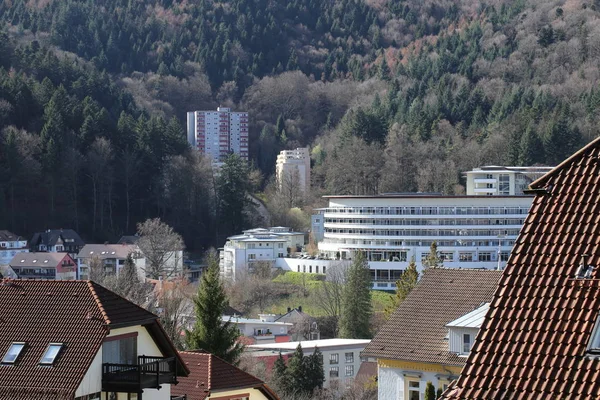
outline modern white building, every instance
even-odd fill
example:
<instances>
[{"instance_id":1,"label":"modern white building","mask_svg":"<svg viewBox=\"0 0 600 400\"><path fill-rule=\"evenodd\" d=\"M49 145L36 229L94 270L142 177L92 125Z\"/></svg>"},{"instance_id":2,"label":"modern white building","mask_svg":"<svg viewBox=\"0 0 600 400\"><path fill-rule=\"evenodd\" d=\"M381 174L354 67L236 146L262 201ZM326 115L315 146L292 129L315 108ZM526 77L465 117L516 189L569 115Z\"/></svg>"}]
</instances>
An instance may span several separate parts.
<instances>
[{"instance_id":1,"label":"modern white building","mask_svg":"<svg viewBox=\"0 0 600 400\"><path fill-rule=\"evenodd\" d=\"M326 196L330 205L322 211L324 222L324 239L317 245L322 257L330 259L350 259L355 251L364 251L368 260L375 289L393 289L393 283L397 280L414 257L418 266L428 256L432 242L436 242L439 254L445 267L501 269L506 262L532 202L532 196L459 196L387 194L375 196Z\"/></svg>"},{"instance_id":2,"label":"modern white building","mask_svg":"<svg viewBox=\"0 0 600 400\"><path fill-rule=\"evenodd\" d=\"M282 150L277 157L276 166L276 174L277 180L280 190L291 189L297 187L302 193L307 194L310 189L311 178L310 169L310 156L308 147L303 148L298 148L294 150Z\"/></svg>"},{"instance_id":3,"label":"modern white building","mask_svg":"<svg viewBox=\"0 0 600 400\"><path fill-rule=\"evenodd\" d=\"M524 167L490 166L484 166L463 173L466 178L466 195L486 196L523 195L525 190L530 183L544 175L555 167L538 166Z\"/></svg>"},{"instance_id":4,"label":"modern white building","mask_svg":"<svg viewBox=\"0 0 600 400\"><path fill-rule=\"evenodd\" d=\"M28 252L27 244L27 240L9 231L5 230L0 230L0 266L8 265L13 258L17 253Z\"/></svg>"},{"instance_id":5,"label":"modern white building","mask_svg":"<svg viewBox=\"0 0 600 400\"><path fill-rule=\"evenodd\" d=\"M215 111L195 111L187 113L187 130L188 142L197 150L207 155L216 163L223 161L226 156L231 153L238 154L243 160L248 160L248 112L232 112L230 108L220 107Z\"/></svg>"},{"instance_id":6,"label":"modern white building","mask_svg":"<svg viewBox=\"0 0 600 400\"><path fill-rule=\"evenodd\" d=\"M274 227L269 229L259 228L244 231L243 234L229 237L225 245L220 252L220 263L221 275L226 278L235 279L238 274L250 267L256 262L269 262L275 264L277 259L285 257L289 254L298 251L304 244L304 233L300 232L293 232L289 227Z\"/></svg>"},{"instance_id":7,"label":"modern white building","mask_svg":"<svg viewBox=\"0 0 600 400\"><path fill-rule=\"evenodd\" d=\"M270 351L274 354L288 354L294 352L299 344L300 344L305 356L311 355L316 347L320 350L323 356L324 378L325 378L324 387L334 389L345 389L353 381L357 374L361 364L361 359L360 354L371 341L370 339L327 339L307 341L267 344L259 344L248 346L249 354L259 357L267 357L266 351Z\"/></svg>"},{"instance_id":8,"label":"modern white building","mask_svg":"<svg viewBox=\"0 0 600 400\"><path fill-rule=\"evenodd\" d=\"M289 342L290 338L289 331L294 323L276 321L278 316L274 314L260 314L258 319L243 318L236 316L222 316L222 322L229 322L236 325L243 336L250 339L255 343L262 343Z\"/></svg>"}]
</instances>

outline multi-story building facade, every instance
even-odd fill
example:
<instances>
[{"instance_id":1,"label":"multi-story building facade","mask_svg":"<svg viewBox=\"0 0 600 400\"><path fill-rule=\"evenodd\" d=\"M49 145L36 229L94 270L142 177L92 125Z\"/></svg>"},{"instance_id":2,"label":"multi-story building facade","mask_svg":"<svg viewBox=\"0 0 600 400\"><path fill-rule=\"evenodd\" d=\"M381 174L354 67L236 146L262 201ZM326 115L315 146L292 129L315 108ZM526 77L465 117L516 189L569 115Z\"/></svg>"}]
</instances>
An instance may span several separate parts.
<instances>
[{"instance_id":1,"label":"multi-story building facade","mask_svg":"<svg viewBox=\"0 0 600 400\"><path fill-rule=\"evenodd\" d=\"M77 270L77 265L73 258L68 253L44 252L28 252L26 253L19 253L14 256L9 265L16 278L23 279L73 280L78 279Z\"/></svg>"},{"instance_id":2,"label":"multi-story building facade","mask_svg":"<svg viewBox=\"0 0 600 400\"><path fill-rule=\"evenodd\" d=\"M529 184L550 171L553 167L540 166L524 167L488 166L484 166L463 173L466 178L466 194L469 195L487 196L496 195L502 196L507 195L523 195Z\"/></svg>"},{"instance_id":3,"label":"multi-story building facade","mask_svg":"<svg viewBox=\"0 0 600 400\"><path fill-rule=\"evenodd\" d=\"M276 321L277 316L274 314L259 314L259 319L245 318L234 316L222 316L222 321L231 323L236 325L240 332L240 334L246 338L246 343L273 343L290 342L290 337L289 330L293 327L292 323L280 321Z\"/></svg>"},{"instance_id":4,"label":"multi-story building facade","mask_svg":"<svg viewBox=\"0 0 600 400\"><path fill-rule=\"evenodd\" d=\"M18 253L24 252L28 252L27 244L27 240L9 231L5 230L0 230L0 266L4 265L8 265L14 256Z\"/></svg>"},{"instance_id":5,"label":"multi-story building facade","mask_svg":"<svg viewBox=\"0 0 600 400\"><path fill-rule=\"evenodd\" d=\"M222 162L227 155L231 153L237 154L244 160L248 159L248 112L232 112L230 108L220 107L215 111L195 111L187 113L187 131L188 141L194 148L210 157L214 163Z\"/></svg>"},{"instance_id":6,"label":"multi-story building facade","mask_svg":"<svg viewBox=\"0 0 600 400\"><path fill-rule=\"evenodd\" d=\"M289 227L275 227L267 229L260 228L243 231L243 234L229 237L225 245L220 251L220 267L222 276L233 280L246 268L257 262L267 262L275 264L277 259L285 257L290 253L297 251L298 247L302 247L304 243L304 233L300 232L293 232Z\"/></svg>"},{"instance_id":7,"label":"multi-story building facade","mask_svg":"<svg viewBox=\"0 0 600 400\"><path fill-rule=\"evenodd\" d=\"M327 196L330 205L322 211L324 222L324 238L318 245L322 257L330 259L350 259L355 251L363 251L368 259L375 288L390 289L414 257L418 266L429 254L431 243L436 242L439 254L445 267L501 269L506 262L532 202L532 196L449 196L414 195L345 196Z\"/></svg>"},{"instance_id":8,"label":"multi-story building facade","mask_svg":"<svg viewBox=\"0 0 600 400\"><path fill-rule=\"evenodd\" d=\"M307 148L298 148L294 150L282 150L277 157L276 166L276 175L278 184L281 190L292 190L296 189L305 194L309 193L311 180L310 169L310 158L309 149Z\"/></svg>"},{"instance_id":9,"label":"multi-story building facade","mask_svg":"<svg viewBox=\"0 0 600 400\"><path fill-rule=\"evenodd\" d=\"M86 244L81 250L76 257L78 274L79 279L88 280L90 276L90 263L97 260L102 266L104 273L108 275L118 275L125 264L128 255L131 257L139 276L143 281L145 278L146 265L145 258L137 245L115 244Z\"/></svg>"},{"instance_id":10,"label":"multi-story building facade","mask_svg":"<svg viewBox=\"0 0 600 400\"><path fill-rule=\"evenodd\" d=\"M323 355L324 383L325 388L344 390L355 378L361 364L360 352L372 341L368 339L343 339L335 338L333 339L326 339L284 343L262 344L251 345L247 347L248 353L258 361L262 359L271 357L280 353L287 355L292 354L299 344L300 344L305 356L312 354L315 348L319 349Z\"/></svg>"}]
</instances>

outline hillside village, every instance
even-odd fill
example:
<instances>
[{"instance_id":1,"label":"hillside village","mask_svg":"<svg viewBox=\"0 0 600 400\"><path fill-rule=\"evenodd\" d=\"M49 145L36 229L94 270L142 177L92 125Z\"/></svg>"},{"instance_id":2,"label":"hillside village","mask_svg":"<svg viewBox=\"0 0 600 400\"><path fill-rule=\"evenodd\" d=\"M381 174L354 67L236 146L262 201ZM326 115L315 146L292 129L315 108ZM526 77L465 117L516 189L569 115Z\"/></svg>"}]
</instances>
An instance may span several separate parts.
<instances>
[{"instance_id":1,"label":"hillside village","mask_svg":"<svg viewBox=\"0 0 600 400\"><path fill-rule=\"evenodd\" d=\"M600 100L600 2L579 0L268 0L0 0L0 400L600 400Z\"/></svg>"}]
</instances>

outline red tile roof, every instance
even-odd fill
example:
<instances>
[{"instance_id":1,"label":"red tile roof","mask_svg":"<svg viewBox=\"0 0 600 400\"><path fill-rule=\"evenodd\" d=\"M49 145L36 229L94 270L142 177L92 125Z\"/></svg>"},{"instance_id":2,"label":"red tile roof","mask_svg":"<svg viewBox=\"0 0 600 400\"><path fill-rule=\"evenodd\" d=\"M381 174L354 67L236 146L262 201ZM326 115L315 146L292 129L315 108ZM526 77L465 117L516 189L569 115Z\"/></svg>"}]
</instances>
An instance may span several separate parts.
<instances>
[{"instance_id":1,"label":"red tile roof","mask_svg":"<svg viewBox=\"0 0 600 400\"><path fill-rule=\"evenodd\" d=\"M600 397L600 360L585 354L600 312L600 152L600 138L591 143L530 186L537 194L509 260L474 346L460 377L444 394L444 399L588 399ZM596 266L590 279L574 279L583 254L589 254L585 264Z\"/></svg>"},{"instance_id":2,"label":"red tile roof","mask_svg":"<svg viewBox=\"0 0 600 400\"><path fill-rule=\"evenodd\" d=\"M171 388L172 395L176 396L187 395L187 400L202 400L210 396L214 396L216 392L252 388L260 389L266 397L275 400L278 398L264 382L257 378L228 363L216 356L209 353L193 352L180 352L181 357L190 371L190 375L179 379L179 383Z\"/></svg>"},{"instance_id":3,"label":"red tile roof","mask_svg":"<svg viewBox=\"0 0 600 400\"><path fill-rule=\"evenodd\" d=\"M449 352L447 337L448 331L445 325L480 306L482 302L487 302L491 300L501 275L501 271L466 269L434 268L426 270L418 284L394 313L389 320L362 352L360 356L460 366L464 365L465 358Z\"/></svg>"},{"instance_id":4,"label":"red tile roof","mask_svg":"<svg viewBox=\"0 0 600 400\"><path fill-rule=\"evenodd\" d=\"M150 334L156 338L164 352L169 350L155 316L93 282L86 281L24 280L0 280L0 359L5 355L12 342L25 342L26 346L14 365L0 365L0 399L57 399L72 398L111 327L137 324L145 320ZM40 366L39 362L49 343L64 343L63 347L52 367ZM171 355L177 354L171 343Z\"/></svg>"}]
</instances>

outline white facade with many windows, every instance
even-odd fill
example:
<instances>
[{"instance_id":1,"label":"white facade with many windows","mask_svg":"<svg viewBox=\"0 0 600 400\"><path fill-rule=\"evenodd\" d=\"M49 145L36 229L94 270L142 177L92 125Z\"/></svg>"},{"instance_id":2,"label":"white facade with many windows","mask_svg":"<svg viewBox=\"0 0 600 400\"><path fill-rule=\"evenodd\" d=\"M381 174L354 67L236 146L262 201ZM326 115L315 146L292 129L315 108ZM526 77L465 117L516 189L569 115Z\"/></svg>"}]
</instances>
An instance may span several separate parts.
<instances>
[{"instance_id":1,"label":"white facade with many windows","mask_svg":"<svg viewBox=\"0 0 600 400\"><path fill-rule=\"evenodd\" d=\"M523 191L527 188L530 183L549 172L554 167L535 166L529 167L483 166L464 173L466 180L466 195L488 196L495 195L523 195Z\"/></svg>"},{"instance_id":2,"label":"white facade with many windows","mask_svg":"<svg viewBox=\"0 0 600 400\"><path fill-rule=\"evenodd\" d=\"M375 288L390 289L414 257L418 267L429 254L431 243L436 242L444 267L484 268L489 269L502 268L506 262L532 202L532 196L448 196L415 194L411 195L348 196L327 196L330 205L321 211L324 219L324 238L318 245L319 251L323 257L331 259L350 259L355 251L363 251L368 259Z\"/></svg>"}]
</instances>

